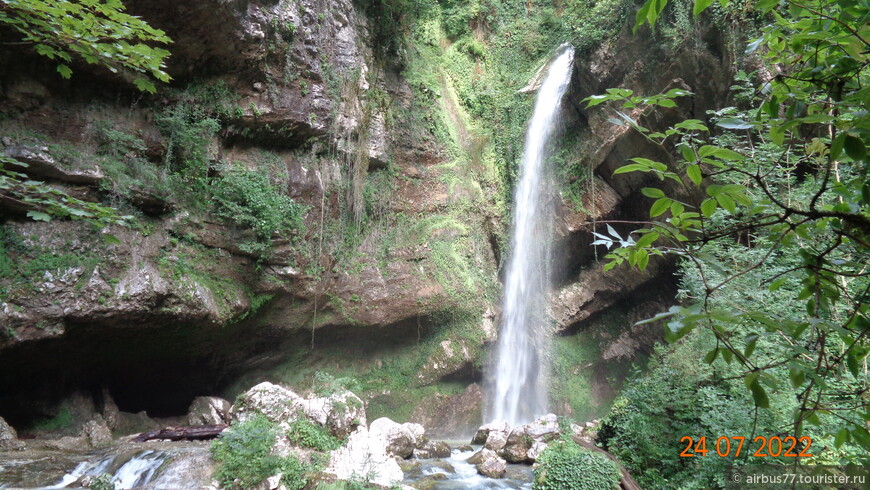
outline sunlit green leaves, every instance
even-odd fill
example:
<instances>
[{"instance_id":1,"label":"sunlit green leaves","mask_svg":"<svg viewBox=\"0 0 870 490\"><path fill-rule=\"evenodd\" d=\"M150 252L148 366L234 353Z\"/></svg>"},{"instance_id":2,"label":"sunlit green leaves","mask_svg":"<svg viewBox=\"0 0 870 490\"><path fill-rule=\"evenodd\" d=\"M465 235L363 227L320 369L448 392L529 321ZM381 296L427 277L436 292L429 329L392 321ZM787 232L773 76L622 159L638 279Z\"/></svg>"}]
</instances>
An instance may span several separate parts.
<instances>
[{"instance_id":1,"label":"sunlit green leaves","mask_svg":"<svg viewBox=\"0 0 870 490\"><path fill-rule=\"evenodd\" d=\"M167 44L172 42L163 31L152 27L140 18L127 14L123 3L118 0L103 1L89 0L76 2L68 0L2 0L0 11L0 22L17 30L25 42L33 44L37 53L52 60L63 61L57 65L58 74L67 79L73 74L69 64L75 55L90 64L99 64L113 72L122 74L131 80L141 90L154 93L155 87L151 78L167 83L171 79L165 71L168 51L153 44Z\"/></svg>"},{"instance_id":2,"label":"sunlit green leaves","mask_svg":"<svg viewBox=\"0 0 870 490\"><path fill-rule=\"evenodd\" d=\"M10 169L14 167L27 167L23 163L8 157L0 156L0 193L7 198L18 202L23 206L30 208L25 215L36 221L48 222L55 217L59 218L88 221L102 227L111 224L127 224L132 218L128 216L121 216L112 208L96 203L84 201L73 197L40 181L32 180L22 173Z\"/></svg>"}]
</instances>

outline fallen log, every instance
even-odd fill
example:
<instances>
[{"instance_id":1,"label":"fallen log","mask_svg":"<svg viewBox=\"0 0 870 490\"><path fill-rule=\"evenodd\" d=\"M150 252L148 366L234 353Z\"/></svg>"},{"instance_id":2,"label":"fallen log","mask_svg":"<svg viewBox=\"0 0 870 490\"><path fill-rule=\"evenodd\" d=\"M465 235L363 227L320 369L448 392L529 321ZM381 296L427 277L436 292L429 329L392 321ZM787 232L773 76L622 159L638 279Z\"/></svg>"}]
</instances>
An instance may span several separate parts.
<instances>
[{"instance_id":1,"label":"fallen log","mask_svg":"<svg viewBox=\"0 0 870 490\"><path fill-rule=\"evenodd\" d=\"M168 427L163 429L145 432L140 434L131 440L134 442L143 442L153 440L168 440L172 441L187 440L207 440L216 438L222 432L229 427L223 423L218 425L189 426L185 427Z\"/></svg>"}]
</instances>

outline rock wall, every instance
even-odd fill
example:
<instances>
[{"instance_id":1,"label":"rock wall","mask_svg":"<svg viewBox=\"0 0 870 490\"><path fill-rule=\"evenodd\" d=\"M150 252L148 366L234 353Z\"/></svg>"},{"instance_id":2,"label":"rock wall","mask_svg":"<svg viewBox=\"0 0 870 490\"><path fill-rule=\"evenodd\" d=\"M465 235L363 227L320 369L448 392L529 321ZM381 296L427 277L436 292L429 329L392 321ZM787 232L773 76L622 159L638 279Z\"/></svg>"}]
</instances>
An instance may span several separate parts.
<instances>
[{"instance_id":1,"label":"rock wall","mask_svg":"<svg viewBox=\"0 0 870 490\"><path fill-rule=\"evenodd\" d=\"M373 24L352 0L208 0L194 3L128 0L128 8L174 38L169 70L175 82L155 95L136 94L120 79L88 65L76 66L72 81L61 80L47 61L15 47L0 53L0 78L0 151L29 164L26 173L82 200L109 202L133 217L133 225L97 231L79 221L36 222L24 216L34 206L0 195L0 414L15 427L58 414L59 401L75 392L112 399L124 413L148 410L151 415L183 415L194 396L220 394L229 398L264 379L300 387L355 378L372 415L432 423L435 434L454 435L478 424L486 346L495 339L500 291L497 274L508 213L494 196L506 195L502 178L471 154L484 145L465 127L468 117L439 67L424 67L439 89L408 82L419 75L378 44ZM708 46L677 51L651 50L646 37L625 35L577 59L566 132L580 136L576 155L592 176L575 184L582 187L582 207L565 201L556 220L561 265L552 305L560 349L571 353L592 344L588 358L575 358L560 378L583 381L562 386L556 409L583 417L606 405L630 362L641 357L659 337L657 325L631 326L673 296L672 264L654 261L646 272L602 271L604 250L590 248L597 220L644 218L648 203L639 190L650 183L636 176L613 178L612 171L632 156L655 156L658 150L624 127L613 126L601 112L582 110L581 99L619 85L651 94L672 86L686 87L697 94L670 112L644 114L644 121L659 128L684 116L700 116L726 97L731 63L720 34L712 29L704 36ZM251 229L215 212L208 193L190 185L177 161L187 151L204 161L207 186L218 186L223 176L240 169L261 175L304 210L293 233L258 238ZM593 400L586 413L579 413L580 396Z\"/></svg>"},{"instance_id":2,"label":"rock wall","mask_svg":"<svg viewBox=\"0 0 870 490\"><path fill-rule=\"evenodd\" d=\"M420 111L421 103L397 67L373 43L370 22L350 0L156 2L130 1L129 10L165 30L174 41L169 69L174 85L151 96L134 93L119 80L88 66L76 66L72 81L60 80L47 62L24 51L2 53L3 73L0 89L4 117L0 125L3 152L29 164L26 173L83 200L111 202L135 218L133 227L113 226L99 232L77 221L34 222L23 215L34 207L7 200L2 208L3 258L16 265L0 274L0 412L15 424L56 414L57 401L71 391L107 387L122 410L181 414L193 396L243 388L241 381L227 388L240 375L279 377L274 367L303 358L305 366L317 366L321 346L337 359L355 356L348 369L374 369L384 342L408 349L423 342L433 345L430 356L416 354L407 374L416 388L432 385L453 375L475 381L485 337L483 315L496 291L496 260L490 235L501 212L483 204L478 212L458 214L457 206L480 200L485 186L469 178L456 187L447 177L445 142L437 140ZM251 231L211 212L208 202L197 204L181 195L124 178L134 164L165 180L181 148L168 121L180 113L189 125L210 117L220 124L202 148L213 183L230 164L265 175L306 211L294 236L269 236L267 253L243 245L257 241ZM474 268L475 273L458 284L450 271ZM205 107L205 116L186 111L192 104ZM441 108L425 106L439 118ZM448 317L461 312L461 323Z\"/></svg>"}]
</instances>

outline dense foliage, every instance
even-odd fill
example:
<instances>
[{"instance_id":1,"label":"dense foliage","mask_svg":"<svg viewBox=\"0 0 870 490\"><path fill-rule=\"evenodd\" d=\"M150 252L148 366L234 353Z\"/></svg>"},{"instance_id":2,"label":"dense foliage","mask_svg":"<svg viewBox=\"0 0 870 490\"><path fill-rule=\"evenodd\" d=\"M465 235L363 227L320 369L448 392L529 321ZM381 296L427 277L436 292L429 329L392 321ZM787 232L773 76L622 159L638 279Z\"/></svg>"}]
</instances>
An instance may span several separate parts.
<instances>
[{"instance_id":1,"label":"dense foliage","mask_svg":"<svg viewBox=\"0 0 870 490\"><path fill-rule=\"evenodd\" d=\"M340 445L339 441L333 436L329 432L325 427L315 424L306 417L297 419L291 423L288 433L288 437L290 441L299 446L314 449L320 451L330 451L338 448Z\"/></svg>"},{"instance_id":2,"label":"dense foliage","mask_svg":"<svg viewBox=\"0 0 870 490\"><path fill-rule=\"evenodd\" d=\"M867 3L822 1L810 7L797 2L760 1L755 7L768 23L746 51L762 60L765 68L753 76L741 75L735 88L738 105L711 112L708 121L685 120L662 132L652 132L627 115L625 109L651 111L675 107L680 91L642 98L620 88L588 99L589 106L608 103L620 124L628 125L675 157L665 162L637 158L614 173L645 172L665 182L642 190L652 201L649 221L627 235L612 228L597 237L596 245L620 245L609 254L609 268L624 262L644 269L652 256L673 255L680 258L683 272L682 303L655 318L667 320L668 340L678 343L648 373L638 376L624 393L604 427L603 439L649 486L723 485L716 458L678 458L674 446L680 436L761 435L812 436L815 464L866 460L870 448L867 359L870 352L868 307L870 243L870 185L867 181L870 120L866 108L869 93ZM655 22L667 2L650 1L637 13L638 24ZM702 351L709 369L680 366ZM696 16L713 2L695 1ZM750 400L755 409L749 419L741 413Z\"/></svg>"},{"instance_id":3,"label":"dense foliage","mask_svg":"<svg viewBox=\"0 0 870 490\"><path fill-rule=\"evenodd\" d=\"M535 479L533 488L537 490L611 490L619 487L621 473L615 463L602 454L592 452L569 440L562 440L549 445L537 460L534 472Z\"/></svg>"},{"instance_id":4,"label":"dense foliage","mask_svg":"<svg viewBox=\"0 0 870 490\"><path fill-rule=\"evenodd\" d=\"M268 180L267 176L252 170L236 168L223 171L213 187L213 198L217 215L245 229L253 230L260 242L266 242L274 236L288 236L292 231L303 229L302 217L305 211L305 207L296 203Z\"/></svg>"},{"instance_id":5,"label":"dense foliage","mask_svg":"<svg viewBox=\"0 0 870 490\"><path fill-rule=\"evenodd\" d=\"M98 64L115 73L130 74L133 82L140 90L154 93L156 89L150 77L166 83L171 78L164 70L169 51L153 45L171 43L165 32L154 28L139 18L126 13L123 3L119 0L1 0L0 5L0 23L10 26L21 34L25 43L33 46L36 52L58 62L57 71L65 78L69 78L73 72L69 65L77 58L91 64Z\"/></svg>"},{"instance_id":6,"label":"dense foliage","mask_svg":"<svg viewBox=\"0 0 870 490\"><path fill-rule=\"evenodd\" d=\"M307 482L303 474L308 470L306 466L293 456L282 458L271 453L275 443L277 427L263 416L259 414L241 423L235 423L214 442L211 448L213 459L218 464L215 477L224 488L251 488L266 478L279 473L283 473L282 482L289 490L297 490L303 488Z\"/></svg>"}]
</instances>

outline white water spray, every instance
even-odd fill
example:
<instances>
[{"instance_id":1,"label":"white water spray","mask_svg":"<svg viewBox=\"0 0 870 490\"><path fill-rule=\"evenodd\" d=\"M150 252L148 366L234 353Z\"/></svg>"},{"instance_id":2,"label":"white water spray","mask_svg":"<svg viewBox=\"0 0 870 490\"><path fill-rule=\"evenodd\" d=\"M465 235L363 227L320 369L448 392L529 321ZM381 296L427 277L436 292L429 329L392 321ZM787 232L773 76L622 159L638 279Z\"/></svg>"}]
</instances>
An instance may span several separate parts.
<instances>
[{"instance_id":1,"label":"white water spray","mask_svg":"<svg viewBox=\"0 0 870 490\"><path fill-rule=\"evenodd\" d=\"M550 249L552 240L550 226L554 212L553 200L543 190L549 181L546 160L549 141L559 122L561 101L570 81L574 48L564 45L550 67L537 95L532 118L527 131L519 181L515 190L511 253L507 270L501 329L499 335L494 374L494 389L490 390L489 420L504 420L512 426L530 422L547 413L548 404L545 355L549 344L549 333L546 309L547 295L550 287L549 276Z\"/></svg>"}]
</instances>

